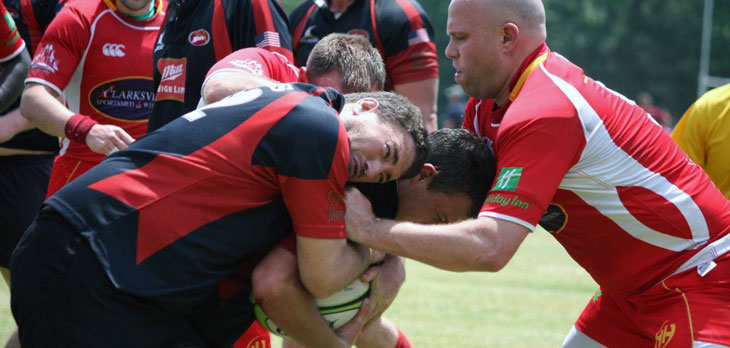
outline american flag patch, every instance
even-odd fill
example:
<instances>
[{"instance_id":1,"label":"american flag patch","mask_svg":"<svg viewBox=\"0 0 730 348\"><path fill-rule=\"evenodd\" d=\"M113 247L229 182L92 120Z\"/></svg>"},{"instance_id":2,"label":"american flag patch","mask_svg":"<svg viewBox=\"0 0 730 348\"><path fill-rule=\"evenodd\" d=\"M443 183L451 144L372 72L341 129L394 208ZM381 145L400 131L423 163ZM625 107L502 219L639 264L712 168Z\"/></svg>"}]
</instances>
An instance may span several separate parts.
<instances>
[{"instance_id":1,"label":"american flag patch","mask_svg":"<svg viewBox=\"0 0 730 348\"><path fill-rule=\"evenodd\" d=\"M415 45L420 43L429 42L430 40L427 30L425 28L421 28L411 32L408 35L408 45L411 46Z\"/></svg>"},{"instance_id":2,"label":"american flag patch","mask_svg":"<svg viewBox=\"0 0 730 348\"><path fill-rule=\"evenodd\" d=\"M278 32L267 31L255 36L256 47L261 48L269 46L280 47L280 41Z\"/></svg>"}]
</instances>

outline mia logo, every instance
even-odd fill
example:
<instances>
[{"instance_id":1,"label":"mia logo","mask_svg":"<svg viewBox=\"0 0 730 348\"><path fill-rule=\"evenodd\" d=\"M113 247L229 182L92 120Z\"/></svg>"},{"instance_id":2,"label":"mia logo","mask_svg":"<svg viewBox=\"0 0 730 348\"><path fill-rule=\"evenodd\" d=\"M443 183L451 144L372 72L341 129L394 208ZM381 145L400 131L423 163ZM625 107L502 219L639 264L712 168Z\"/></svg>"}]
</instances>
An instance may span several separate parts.
<instances>
[{"instance_id":1,"label":"mia logo","mask_svg":"<svg viewBox=\"0 0 730 348\"><path fill-rule=\"evenodd\" d=\"M495 191L507 191L512 192L516 191L522 173L523 167L503 167L500 173L493 189Z\"/></svg>"},{"instance_id":2,"label":"mia logo","mask_svg":"<svg viewBox=\"0 0 730 348\"><path fill-rule=\"evenodd\" d=\"M669 321L665 321L661 326L660 330L656 333L655 338L655 343L654 348L664 348L668 346L672 339L676 331L676 327L675 323L670 323Z\"/></svg>"},{"instance_id":3,"label":"mia logo","mask_svg":"<svg viewBox=\"0 0 730 348\"><path fill-rule=\"evenodd\" d=\"M189 43L194 46L203 46L209 43L210 39L210 34L204 29L200 29L195 31L194 31L189 34L188 39Z\"/></svg>"}]
</instances>

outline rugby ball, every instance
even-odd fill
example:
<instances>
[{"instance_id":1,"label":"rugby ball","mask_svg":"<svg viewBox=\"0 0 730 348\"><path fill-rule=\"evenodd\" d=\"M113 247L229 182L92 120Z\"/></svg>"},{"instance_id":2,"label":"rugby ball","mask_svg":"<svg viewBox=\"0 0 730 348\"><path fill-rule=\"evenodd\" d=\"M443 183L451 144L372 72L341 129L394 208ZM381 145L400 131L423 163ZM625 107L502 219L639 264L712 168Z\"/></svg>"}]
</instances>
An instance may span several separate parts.
<instances>
[{"instance_id":1,"label":"rugby ball","mask_svg":"<svg viewBox=\"0 0 730 348\"><path fill-rule=\"evenodd\" d=\"M345 287L341 290L324 299L317 299L316 302L320 313L325 320L333 330L338 329L355 317L365 299L369 297L370 293L370 284L357 280ZM257 321L266 329L275 334L282 337L287 337L286 333L273 322L265 313L258 303L254 303L254 310Z\"/></svg>"}]
</instances>

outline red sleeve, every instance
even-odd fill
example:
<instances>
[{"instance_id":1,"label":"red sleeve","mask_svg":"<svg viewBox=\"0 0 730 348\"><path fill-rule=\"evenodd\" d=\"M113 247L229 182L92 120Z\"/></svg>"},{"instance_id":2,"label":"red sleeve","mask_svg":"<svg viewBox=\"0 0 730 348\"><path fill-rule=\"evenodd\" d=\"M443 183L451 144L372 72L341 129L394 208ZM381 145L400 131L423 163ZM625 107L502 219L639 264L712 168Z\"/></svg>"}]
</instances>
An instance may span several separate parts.
<instances>
[{"instance_id":1,"label":"red sleeve","mask_svg":"<svg viewBox=\"0 0 730 348\"><path fill-rule=\"evenodd\" d=\"M392 84L396 85L433 78L439 77L438 60L434 43L430 42L424 42L409 47L405 50L393 56L386 58L385 64L388 68L388 74L392 79Z\"/></svg>"},{"instance_id":2,"label":"red sleeve","mask_svg":"<svg viewBox=\"0 0 730 348\"><path fill-rule=\"evenodd\" d=\"M264 77L274 80L287 83L293 82L297 82L299 78L299 69L286 57L278 53L258 48L245 48L236 51L230 54L215 64L208 72L206 76L206 81L215 73L226 71L245 72L255 76Z\"/></svg>"},{"instance_id":3,"label":"red sleeve","mask_svg":"<svg viewBox=\"0 0 730 348\"><path fill-rule=\"evenodd\" d=\"M90 30L88 20L71 5L66 5L51 23L45 33L34 56L26 82L36 82L47 86L53 89L59 94L64 90L76 69L90 39Z\"/></svg>"},{"instance_id":4,"label":"red sleeve","mask_svg":"<svg viewBox=\"0 0 730 348\"><path fill-rule=\"evenodd\" d=\"M347 170L349 155L349 141L343 124L340 122L337 141L333 156L328 159L316 159L309 161L312 166L319 165L324 168L329 168L328 178L324 179L306 179L290 176L286 177L280 176L279 179L285 204L292 219L294 232L299 236L314 238L322 238L335 239L346 238L344 218L345 214L344 187L348 177ZM306 156L311 154L301 154Z\"/></svg>"},{"instance_id":5,"label":"red sleeve","mask_svg":"<svg viewBox=\"0 0 730 348\"><path fill-rule=\"evenodd\" d=\"M533 230L547 208L566 173L579 159L585 144L585 139L581 124L573 110L550 110L559 116L534 116L541 114L545 115L545 111L535 109L541 106L521 107L513 104L505 116L496 138L497 177L480 212L480 216L490 216L518 223Z\"/></svg>"},{"instance_id":6,"label":"red sleeve","mask_svg":"<svg viewBox=\"0 0 730 348\"><path fill-rule=\"evenodd\" d=\"M436 46L432 39L433 30L424 13L409 0L395 0L407 18L408 32L401 31L397 39L406 43L401 45L404 49L394 54L387 54L385 61L388 75L394 85L423 80L430 78L437 78L439 74L438 69L438 59L436 51ZM385 42L386 52L392 52L388 47L395 47Z\"/></svg>"},{"instance_id":7,"label":"red sleeve","mask_svg":"<svg viewBox=\"0 0 730 348\"><path fill-rule=\"evenodd\" d=\"M4 4L0 3L0 15L5 19L0 22L0 63L12 59L22 52L25 47L24 41L21 39L13 19L7 11Z\"/></svg>"}]
</instances>

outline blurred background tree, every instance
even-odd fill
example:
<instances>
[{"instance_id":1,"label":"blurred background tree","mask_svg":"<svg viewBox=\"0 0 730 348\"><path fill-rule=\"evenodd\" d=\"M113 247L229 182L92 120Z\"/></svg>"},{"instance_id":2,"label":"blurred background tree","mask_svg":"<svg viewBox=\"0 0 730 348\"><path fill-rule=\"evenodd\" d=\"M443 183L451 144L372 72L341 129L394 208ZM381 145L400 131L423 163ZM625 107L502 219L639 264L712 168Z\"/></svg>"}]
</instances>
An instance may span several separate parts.
<instances>
[{"instance_id":1,"label":"blurred background tree","mask_svg":"<svg viewBox=\"0 0 730 348\"><path fill-rule=\"evenodd\" d=\"M654 104L669 111L675 123L685 110L697 97L698 77L704 0L544 0L547 16L548 46L583 68L588 75L629 98L634 100L638 91L646 91L654 97ZM712 33L712 48L710 60L710 75L730 78L730 0L715 0ZM448 41L446 26L448 2L443 0L417 0L430 16L435 31L440 67L440 91L453 84L453 69L450 61L443 53ZM282 0L288 13L293 10L302 0ZM439 95L439 113L444 110L447 100L442 91Z\"/></svg>"}]
</instances>

